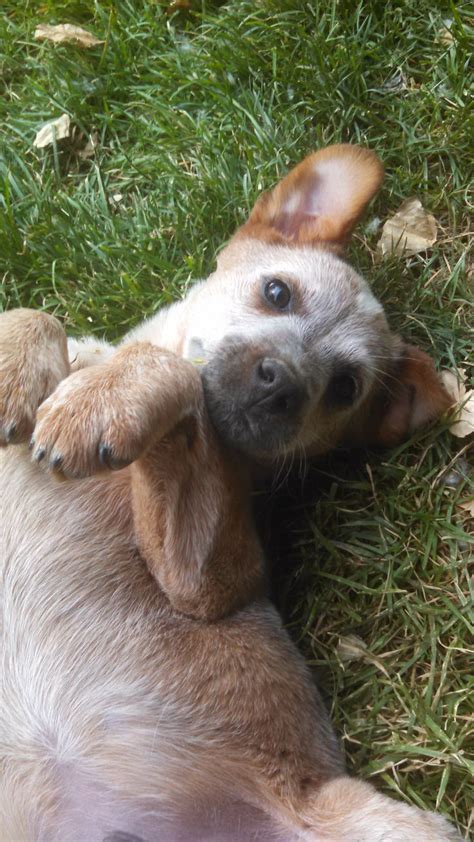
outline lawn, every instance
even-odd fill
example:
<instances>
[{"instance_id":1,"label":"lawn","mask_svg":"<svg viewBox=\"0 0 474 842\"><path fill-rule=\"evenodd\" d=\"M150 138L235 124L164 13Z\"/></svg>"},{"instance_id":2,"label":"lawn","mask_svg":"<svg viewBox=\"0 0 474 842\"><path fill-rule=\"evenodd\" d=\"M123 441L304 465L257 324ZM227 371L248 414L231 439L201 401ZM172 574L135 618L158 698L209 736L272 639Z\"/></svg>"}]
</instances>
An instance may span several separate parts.
<instances>
[{"instance_id":1,"label":"lawn","mask_svg":"<svg viewBox=\"0 0 474 842\"><path fill-rule=\"evenodd\" d=\"M473 130L468 111L468 59L473 26L462 3L405 2L273 2L267 0L172 7L139 0L94 3L90 0L10 0L0 23L0 307L38 307L60 316L70 334L93 333L113 339L164 304L182 296L193 281L211 270L217 249L245 218L257 195L311 150L332 142L357 141L377 150L386 165L386 183L354 240L350 259L369 277L395 329L430 353L440 367L462 366L473 375L473 341L468 325L474 290L469 272L468 197ZM272 513L279 526L268 541L276 558L277 598L303 651L316 669L347 753L349 767L399 798L444 812L468 835L473 765L469 757L469 647L472 642L468 566L473 544L466 512L458 504L469 497L467 440L453 437L442 422L392 452L363 454L351 462L337 454L301 484L297 476L286 491L267 500L262 517L265 533ZM425 255L376 259L377 225L410 196L418 196L438 221L438 242ZM89 50L34 41L35 25L66 22L84 26L105 42ZM32 146L38 128L65 112L75 126L74 139L41 150ZM88 157L82 153L91 135L96 142Z\"/></svg>"}]
</instances>

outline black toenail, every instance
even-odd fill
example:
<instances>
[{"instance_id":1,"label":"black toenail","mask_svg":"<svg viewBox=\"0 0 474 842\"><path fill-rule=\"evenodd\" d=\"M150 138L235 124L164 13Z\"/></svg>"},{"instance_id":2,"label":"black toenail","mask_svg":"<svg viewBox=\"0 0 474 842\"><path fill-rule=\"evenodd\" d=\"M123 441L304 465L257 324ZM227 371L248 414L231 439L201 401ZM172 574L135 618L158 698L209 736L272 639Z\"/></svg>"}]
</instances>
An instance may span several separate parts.
<instances>
[{"instance_id":1,"label":"black toenail","mask_svg":"<svg viewBox=\"0 0 474 842\"><path fill-rule=\"evenodd\" d=\"M107 444L101 443L99 447L99 460L101 464L105 466L109 466L111 459L111 449Z\"/></svg>"},{"instance_id":2,"label":"black toenail","mask_svg":"<svg viewBox=\"0 0 474 842\"><path fill-rule=\"evenodd\" d=\"M12 423L7 429L6 437L8 442L12 440L15 435L17 431L17 427L16 424Z\"/></svg>"},{"instance_id":3,"label":"black toenail","mask_svg":"<svg viewBox=\"0 0 474 842\"><path fill-rule=\"evenodd\" d=\"M114 457L112 448L103 442L99 447L99 460L102 465L112 470L120 470L127 466L131 461L127 459L119 459Z\"/></svg>"},{"instance_id":4,"label":"black toenail","mask_svg":"<svg viewBox=\"0 0 474 842\"><path fill-rule=\"evenodd\" d=\"M63 457L60 455L55 455L50 461L50 467L55 468L56 468L60 467L63 461Z\"/></svg>"},{"instance_id":5,"label":"black toenail","mask_svg":"<svg viewBox=\"0 0 474 842\"><path fill-rule=\"evenodd\" d=\"M46 451L44 447L39 447L36 452L35 452L33 457L36 462L40 462L45 457Z\"/></svg>"}]
</instances>

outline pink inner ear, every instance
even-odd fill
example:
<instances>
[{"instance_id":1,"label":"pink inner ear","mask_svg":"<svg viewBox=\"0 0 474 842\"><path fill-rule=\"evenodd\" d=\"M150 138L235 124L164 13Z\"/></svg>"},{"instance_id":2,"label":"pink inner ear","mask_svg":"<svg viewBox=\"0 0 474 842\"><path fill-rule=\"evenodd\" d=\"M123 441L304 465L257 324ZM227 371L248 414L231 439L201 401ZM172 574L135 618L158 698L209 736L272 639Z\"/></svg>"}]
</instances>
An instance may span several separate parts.
<instances>
[{"instance_id":1,"label":"pink inner ear","mask_svg":"<svg viewBox=\"0 0 474 842\"><path fill-rule=\"evenodd\" d=\"M358 188L357 183L357 170L352 162L342 157L312 162L302 173L296 183L286 185L282 182L280 196L276 190L275 194L276 203L274 225L283 235L291 239L297 238L303 230L306 236L314 226L314 234L319 233L322 227L318 220L328 220L335 229L343 230L346 223L354 218L359 208L355 207Z\"/></svg>"},{"instance_id":2,"label":"pink inner ear","mask_svg":"<svg viewBox=\"0 0 474 842\"><path fill-rule=\"evenodd\" d=\"M383 168L375 155L368 150L356 146L340 145L321 150L309 156L293 170L269 193L262 196L257 202L248 221L247 230L253 225L264 226L291 241L306 243L325 240L344 244L365 207L379 187L383 176Z\"/></svg>"},{"instance_id":3,"label":"pink inner ear","mask_svg":"<svg viewBox=\"0 0 474 842\"><path fill-rule=\"evenodd\" d=\"M320 194L320 185L321 179L317 173L313 173L305 182L290 190L287 196L283 197L282 203L276 210L274 225L285 237L292 239L297 237L302 226L311 220L315 221L321 214L323 207Z\"/></svg>"}]
</instances>

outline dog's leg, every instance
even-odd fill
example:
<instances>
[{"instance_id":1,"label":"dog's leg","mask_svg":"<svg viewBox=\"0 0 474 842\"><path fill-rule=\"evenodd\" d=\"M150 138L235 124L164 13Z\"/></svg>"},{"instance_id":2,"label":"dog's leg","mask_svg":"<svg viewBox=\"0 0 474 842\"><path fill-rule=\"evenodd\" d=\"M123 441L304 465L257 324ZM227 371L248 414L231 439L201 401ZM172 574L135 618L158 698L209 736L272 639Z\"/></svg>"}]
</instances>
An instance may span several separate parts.
<instances>
[{"instance_id":1,"label":"dog's leg","mask_svg":"<svg viewBox=\"0 0 474 842\"><path fill-rule=\"evenodd\" d=\"M368 783L343 775L326 782L314 792L286 803L282 800L279 805L274 799L274 793L269 792L269 805L274 815L280 813L280 818L298 833L299 838L313 842L396 842L461 842L461 837L457 829L441 816L394 800L380 793Z\"/></svg>"},{"instance_id":2,"label":"dog's leg","mask_svg":"<svg viewBox=\"0 0 474 842\"><path fill-rule=\"evenodd\" d=\"M262 556L249 508L250 489L246 473L237 459L222 450L211 427L201 399L198 405L162 439L158 439L131 467L132 481L132 501L136 538L142 556L176 611L191 616L214 621L245 605L262 592ZM173 392L173 382L169 381L170 399Z\"/></svg>"},{"instance_id":3,"label":"dog's leg","mask_svg":"<svg viewBox=\"0 0 474 842\"><path fill-rule=\"evenodd\" d=\"M0 314L0 445L15 444L28 440L34 427L37 409L39 405L69 373L66 336L59 322L48 314L27 309L18 309Z\"/></svg>"},{"instance_id":4,"label":"dog's leg","mask_svg":"<svg viewBox=\"0 0 474 842\"><path fill-rule=\"evenodd\" d=\"M64 331L58 320L45 312L20 308L0 314L0 446L27 441L34 427L37 408L52 392L60 381L66 378L70 372L102 363L109 359L116 351L115 347L92 337L66 339Z\"/></svg>"},{"instance_id":5,"label":"dog's leg","mask_svg":"<svg viewBox=\"0 0 474 842\"><path fill-rule=\"evenodd\" d=\"M206 413L200 375L192 364L149 343L136 343L121 347L107 363L72 373L40 408L34 435L33 458L66 476L84 477L106 468L119 468L138 459L132 468L133 505L138 546L151 571L175 609L190 615L211 618L225 615L254 596L261 587L261 554L248 507L249 487L238 463L221 452Z\"/></svg>"}]
</instances>

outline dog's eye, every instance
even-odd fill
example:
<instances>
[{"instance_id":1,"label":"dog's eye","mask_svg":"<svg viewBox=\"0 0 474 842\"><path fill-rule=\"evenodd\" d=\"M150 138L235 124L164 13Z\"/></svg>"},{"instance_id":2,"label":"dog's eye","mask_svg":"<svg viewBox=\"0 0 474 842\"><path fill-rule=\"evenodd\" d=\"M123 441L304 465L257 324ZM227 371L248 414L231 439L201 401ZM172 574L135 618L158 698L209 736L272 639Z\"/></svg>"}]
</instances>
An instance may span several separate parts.
<instances>
[{"instance_id":1,"label":"dog's eye","mask_svg":"<svg viewBox=\"0 0 474 842\"><path fill-rule=\"evenodd\" d=\"M285 310L289 305L291 298L291 292L288 286L282 281L276 278L271 279L266 281L263 288L263 292L266 299L274 308L281 310Z\"/></svg>"},{"instance_id":2,"label":"dog's eye","mask_svg":"<svg viewBox=\"0 0 474 842\"><path fill-rule=\"evenodd\" d=\"M330 382L327 393L329 399L332 404L342 408L350 406L355 400L359 392L359 382L355 374L350 371L344 371L335 375Z\"/></svg>"}]
</instances>

